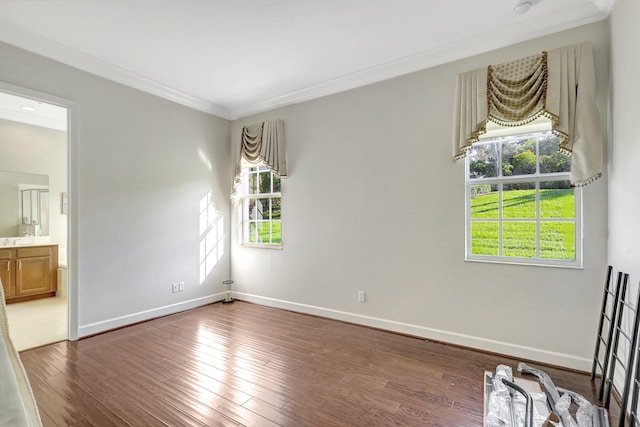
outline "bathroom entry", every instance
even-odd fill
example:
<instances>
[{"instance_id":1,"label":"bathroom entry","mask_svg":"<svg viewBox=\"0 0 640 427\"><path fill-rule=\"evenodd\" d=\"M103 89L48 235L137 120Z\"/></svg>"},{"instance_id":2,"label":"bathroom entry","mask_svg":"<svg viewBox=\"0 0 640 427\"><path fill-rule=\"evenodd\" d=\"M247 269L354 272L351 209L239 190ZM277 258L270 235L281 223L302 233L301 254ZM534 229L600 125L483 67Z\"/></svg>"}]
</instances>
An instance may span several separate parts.
<instances>
[{"instance_id":1,"label":"bathroom entry","mask_svg":"<svg viewBox=\"0 0 640 427\"><path fill-rule=\"evenodd\" d=\"M7 302L7 313L12 339L18 351L68 339L69 323L68 314L67 255L68 219L66 209L68 182L68 153L67 108L17 94L0 91L0 271ZM34 272L23 272L32 267Z\"/></svg>"}]
</instances>

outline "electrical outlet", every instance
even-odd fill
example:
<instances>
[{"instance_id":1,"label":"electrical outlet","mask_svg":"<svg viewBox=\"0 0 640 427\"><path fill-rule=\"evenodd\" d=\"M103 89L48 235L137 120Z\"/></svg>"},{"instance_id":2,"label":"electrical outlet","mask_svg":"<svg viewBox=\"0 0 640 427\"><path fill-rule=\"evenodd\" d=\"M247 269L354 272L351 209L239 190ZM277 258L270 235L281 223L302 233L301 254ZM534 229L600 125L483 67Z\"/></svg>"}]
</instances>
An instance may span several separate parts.
<instances>
[{"instance_id":1,"label":"electrical outlet","mask_svg":"<svg viewBox=\"0 0 640 427\"><path fill-rule=\"evenodd\" d=\"M366 292L364 291L358 291L358 301L361 302L365 302L366 300Z\"/></svg>"},{"instance_id":2,"label":"electrical outlet","mask_svg":"<svg viewBox=\"0 0 640 427\"><path fill-rule=\"evenodd\" d=\"M179 290L179 283L175 282L173 283L172 284L172 293L177 293Z\"/></svg>"},{"instance_id":3,"label":"electrical outlet","mask_svg":"<svg viewBox=\"0 0 640 427\"><path fill-rule=\"evenodd\" d=\"M181 292L185 290L185 282L179 282L179 291Z\"/></svg>"}]
</instances>

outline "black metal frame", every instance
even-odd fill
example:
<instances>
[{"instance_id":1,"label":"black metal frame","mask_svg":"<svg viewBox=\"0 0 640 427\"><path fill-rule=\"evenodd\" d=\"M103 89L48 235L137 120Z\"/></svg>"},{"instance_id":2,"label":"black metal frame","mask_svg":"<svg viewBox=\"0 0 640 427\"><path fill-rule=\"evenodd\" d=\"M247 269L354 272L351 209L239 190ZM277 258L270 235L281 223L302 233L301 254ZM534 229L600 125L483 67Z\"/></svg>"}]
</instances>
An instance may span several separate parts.
<instances>
[{"instance_id":1,"label":"black metal frame","mask_svg":"<svg viewBox=\"0 0 640 427\"><path fill-rule=\"evenodd\" d=\"M622 273L618 273L618 280L614 291L611 290L612 266L608 266L605 284L597 336L596 339L594 355L591 373L591 382L596 379L598 367L600 370L601 380L598 392L598 398L601 402L603 399L608 368L614 329L614 324L616 320L619 296L622 278ZM605 348L604 355L604 360L600 362L600 351L603 346ZM606 320L608 326L605 338L603 331ZM613 298L613 303L609 304L609 297ZM610 306L610 312L607 311Z\"/></svg>"},{"instance_id":2,"label":"black metal frame","mask_svg":"<svg viewBox=\"0 0 640 427\"><path fill-rule=\"evenodd\" d=\"M611 351L611 367L607 376L607 389L605 393L604 407L608 409L610 405L612 392L614 389L620 398L620 415L619 426L624 427L626 423L627 408L629 400L635 356L637 352L638 336L638 331L640 323L640 289L637 290L637 299L635 305L630 304L627 296L629 273L623 273L622 286L620 296L618 303L618 315L616 323L614 342ZM623 391L619 390L614 381L617 364L624 372L622 376L624 378ZM623 329L622 322L625 312L628 312L633 325L629 335ZM628 352L625 362L624 355L619 355L619 350L620 336L628 343Z\"/></svg>"},{"instance_id":3,"label":"black metal frame","mask_svg":"<svg viewBox=\"0 0 640 427\"><path fill-rule=\"evenodd\" d=\"M636 348L634 352L635 354L634 374L632 384L632 391L631 404L629 414L630 425L633 427L640 427L640 416L638 412L638 400L640 392L640 348ZM621 413L621 419L627 417ZM640 282L638 288L638 292L640 295Z\"/></svg>"},{"instance_id":4,"label":"black metal frame","mask_svg":"<svg viewBox=\"0 0 640 427\"><path fill-rule=\"evenodd\" d=\"M524 427L533 427L533 400L530 394L525 390L513 382L502 378L502 383L506 385L507 387L520 393L525 397L525 414ZM513 397L512 400L513 403Z\"/></svg>"}]
</instances>

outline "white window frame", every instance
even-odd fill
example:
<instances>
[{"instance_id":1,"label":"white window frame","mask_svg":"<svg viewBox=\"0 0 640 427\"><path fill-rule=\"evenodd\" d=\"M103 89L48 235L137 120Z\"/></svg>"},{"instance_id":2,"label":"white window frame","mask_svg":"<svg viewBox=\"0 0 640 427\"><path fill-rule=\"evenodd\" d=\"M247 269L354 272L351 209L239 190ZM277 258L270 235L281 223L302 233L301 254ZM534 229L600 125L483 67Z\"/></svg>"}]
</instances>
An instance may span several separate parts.
<instances>
[{"instance_id":1,"label":"white window frame","mask_svg":"<svg viewBox=\"0 0 640 427\"><path fill-rule=\"evenodd\" d=\"M281 234L280 243L275 243L271 242L267 243L249 241L250 233L250 223L256 221L249 218L249 202L254 199L270 199L279 198L282 209L282 179L280 182L280 192L263 193L251 194L249 190L249 181L250 169L262 167L268 169L258 172L270 172L274 177L275 173L271 171L262 163L251 163L243 159L241 164L242 168L241 175L241 188L242 194L241 198L240 233L240 237L241 245L245 247L249 247L273 249L282 249L282 212L280 220L268 219L261 222L270 222L272 228L274 223L280 223ZM273 227L270 236L273 239Z\"/></svg>"},{"instance_id":2,"label":"white window frame","mask_svg":"<svg viewBox=\"0 0 640 427\"><path fill-rule=\"evenodd\" d=\"M465 260L470 261L558 267L575 268L582 268L583 256L582 187L574 187L574 197L575 211L573 220L560 218L546 219L540 218L540 183L557 180L569 180L570 172L552 173L540 173L539 153L536 157L536 174L502 177L502 153L500 148L496 168L499 176L492 178L470 178L470 160L468 155L465 160ZM499 185L498 218L492 218L484 221L499 222L499 252L497 256L472 254L471 235L471 223L476 222L483 222L483 219L471 219L471 190L473 185L485 185ZM547 221L552 222L575 221L575 260L564 260L540 258L540 224ZM503 184L514 184L517 183L535 183L536 191L536 219L510 219L503 218L502 211ZM536 258L531 258L506 256L502 256L502 225L507 222L536 222ZM499 145L510 140L520 140L530 137L536 137L545 136L544 131L534 133L526 133L480 140L477 144L498 143ZM539 151L539 138L536 143L537 154Z\"/></svg>"}]
</instances>

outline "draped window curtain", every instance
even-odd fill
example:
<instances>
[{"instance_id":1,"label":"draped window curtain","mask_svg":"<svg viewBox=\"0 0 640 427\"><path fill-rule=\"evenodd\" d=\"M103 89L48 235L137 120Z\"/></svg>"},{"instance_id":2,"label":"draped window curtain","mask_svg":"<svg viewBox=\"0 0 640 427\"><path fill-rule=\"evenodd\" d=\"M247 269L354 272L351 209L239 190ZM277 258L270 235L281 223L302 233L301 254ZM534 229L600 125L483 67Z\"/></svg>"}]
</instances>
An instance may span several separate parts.
<instances>
[{"instance_id":1,"label":"draped window curtain","mask_svg":"<svg viewBox=\"0 0 640 427\"><path fill-rule=\"evenodd\" d=\"M585 43L564 47L507 63L470 71L458 75L455 105L453 155L456 160L465 157L472 144L487 132L486 128L489 121L499 125L509 127L524 125L544 116L551 121L552 130L561 140L560 149L571 155L571 183L575 186L585 186L602 175L603 149L603 138L600 119L595 103L595 73L591 43Z\"/></svg>"},{"instance_id":2,"label":"draped window curtain","mask_svg":"<svg viewBox=\"0 0 640 427\"><path fill-rule=\"evenodd\" d=\"M251 163L263 163L273 172L281 178L287 178L287 172L284 131L284 122L279 119L274 119L243 127L240 140L239 149L235 151L235 162L234 179L231 194L232 199L239 196L239 188L241 180L242 164L242 158Z\"/></svg>"}]
</instances>

